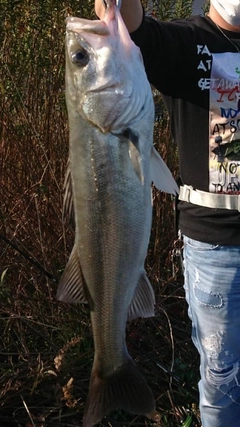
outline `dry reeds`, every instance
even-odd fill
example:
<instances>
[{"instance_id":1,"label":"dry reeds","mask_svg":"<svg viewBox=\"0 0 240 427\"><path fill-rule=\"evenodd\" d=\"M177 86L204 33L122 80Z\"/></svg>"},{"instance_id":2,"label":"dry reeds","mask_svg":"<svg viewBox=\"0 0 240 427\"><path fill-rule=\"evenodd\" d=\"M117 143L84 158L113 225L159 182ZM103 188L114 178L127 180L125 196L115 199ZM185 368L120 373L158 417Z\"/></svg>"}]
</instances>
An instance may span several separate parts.
<instances>
[{"instance_id":1,"label":"dry reeds","mask_svg":"<svg viewBox=\"0 0 240 427\"><path fill-rule=\"evenodd\" d=\"M80 426L93 356L93 345L88 310L82 307L72 307L58 303L55 299L57 285L73 243L73 233L62 224L62 191L68 151L68 133L64 94L64 19L69 14L93 17L93 1L83 0L79 6L79 1L29 0L12 1L2 0L0 12L1 31L0 108L0 327L0 425L4 427L13 426L29 427L66 426ZM146 267L157 294L156 318L136 321L128 325L127 336L129 350L146 377L156 396L158 408L163 414L161 426L177 426L186 414L185 410L198 400L195 394L198 361L190 340L190 326L187 316L180 274L177 281L172 277L171 254L172 243L175 238L173 223L174 219L171 197L154 191L154 222ZM155 139L157 147L173 172L177 175L177 158L176 147L170 142L167 116L162 106L163 115L155 130ZM123 426L151 425L142 417L134 417L118 412L105 419L103 425Z\"/></svg>"}]
</instances>

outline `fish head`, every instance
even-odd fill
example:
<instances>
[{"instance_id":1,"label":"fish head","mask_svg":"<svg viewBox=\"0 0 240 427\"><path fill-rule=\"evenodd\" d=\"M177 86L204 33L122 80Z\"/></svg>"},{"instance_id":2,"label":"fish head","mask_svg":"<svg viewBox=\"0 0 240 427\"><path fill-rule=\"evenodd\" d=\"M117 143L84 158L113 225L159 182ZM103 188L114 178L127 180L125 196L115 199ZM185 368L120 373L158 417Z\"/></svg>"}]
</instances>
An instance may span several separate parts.
<instances>
[{"instance_id":1,"label":"fish head","mask_svg":"<svg viewBox=\"0 0 240 427\"><path fill-rule=\"evenodd\" d=\"M94 21L72 17L67 18L66 35L66 98L68 109L73 114L82 116L103 132L115 131L125 129L132 120L136 119L144 108L150 108L152 101L150 86L147 79L140 50L132 41L114 1L108 1L104 19Z\"/></svg>"}]
</instances>

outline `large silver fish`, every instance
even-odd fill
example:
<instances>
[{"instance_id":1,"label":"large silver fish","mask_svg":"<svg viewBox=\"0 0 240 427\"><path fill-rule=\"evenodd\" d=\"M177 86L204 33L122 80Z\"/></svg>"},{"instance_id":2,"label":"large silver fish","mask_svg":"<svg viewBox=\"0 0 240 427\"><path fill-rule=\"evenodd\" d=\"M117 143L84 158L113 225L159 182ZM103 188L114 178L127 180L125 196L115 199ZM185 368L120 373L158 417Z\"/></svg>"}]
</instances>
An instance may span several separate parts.
<instances>
[{"instance_id":1,"label":"large silver fish","mask_svg":"<svg viewBox=\"0 0 240 427\"><path fill-rule=\"evenodd\" d=\"M66 97L70 134L69 163L65 184L66 190L64 204L65 215L75 220L75 243L67 265L60 282L57 297L61 301L72 303L88 303L90 307L95 351L88 396L85 408L83 427L90 427L99 421L111 410L120 408L133 413L156 417L154 396L128 353L125 341L126 322L139 316L146 317L154 315L154 293L145 273L144 264L148 246L152 219L151 186L152 181L162 190L175 194L179 190L170 172L153 147L154 108L151 89L146 76L139 48L132 42L116 5L116 0L107 0L104 20L93 21L71 17L67 19L66 42Z\"/></svg>"}]
</instances>

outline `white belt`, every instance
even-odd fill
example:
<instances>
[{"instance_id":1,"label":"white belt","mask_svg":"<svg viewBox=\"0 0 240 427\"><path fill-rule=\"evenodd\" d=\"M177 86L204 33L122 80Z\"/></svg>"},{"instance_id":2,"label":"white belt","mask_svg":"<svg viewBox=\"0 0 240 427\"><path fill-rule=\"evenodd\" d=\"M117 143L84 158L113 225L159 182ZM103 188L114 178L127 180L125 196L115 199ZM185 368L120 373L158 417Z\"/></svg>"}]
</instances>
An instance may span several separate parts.
<instances>
[{"instance_id":1,"label":"white belt","mask_svg":"<svg viewBox=\"0 0 240 427\"><path fill-rule=\"evenodd\" d=\"M216 209L225 209L238 210L240 213L240 194L238 195L223 194L206 192L199 190L195 190L192 186L185 185L180 187L179 200L187 202L204 207L212 208Z\"/></svg>"}]
</instances>

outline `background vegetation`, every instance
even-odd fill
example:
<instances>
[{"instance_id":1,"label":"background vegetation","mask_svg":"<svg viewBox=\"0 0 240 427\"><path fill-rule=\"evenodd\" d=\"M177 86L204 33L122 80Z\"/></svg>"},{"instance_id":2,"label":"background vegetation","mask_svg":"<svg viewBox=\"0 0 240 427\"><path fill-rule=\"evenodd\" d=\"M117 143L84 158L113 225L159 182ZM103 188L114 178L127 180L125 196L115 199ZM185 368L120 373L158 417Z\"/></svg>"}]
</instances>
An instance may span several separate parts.
<instances>
[{"instance_id":1,"label":"background vegetation","mask_svg":"<svg viewBox=\"0 0 240 427\"><path fill-rule=\"evenodd\" d=\"M74 237L71 231L65 227L62 221L62 192L68 149L68 128L64 94L64 47L65 17L70 14L94 19L93 0L1 0L0 14L0 237L0 427L16 426L20 427L79 426L81 422L93 357L93 343L88 311L83 307L73 307L57 302L55 298L57 284L70 253ZM127 326L127 340L130 353L144 374L155 395L158 409L162 414L162 426L190 425L188 414L197 414L198 357L190 339L190 327L182 285L182 276L177 263L174 268L171 261L175 235L173 202L170 197L154 191L154 220L146 267L157 296L156 317L146 320L138 319ZM157 108L157 119L155 126L155 144L173 172L177 177L178 167L176 147L171 143L168 118L158 94L154 92ZM153 1L155 16L164 19L190 15L192 2L188 0L174 1L161 0L161 5ZM134 417L119 411L103 419L102 426L129 426L152 425L143 417ZM196 418L192 425L199 425Z\"/></svg>"}]
</instances>

